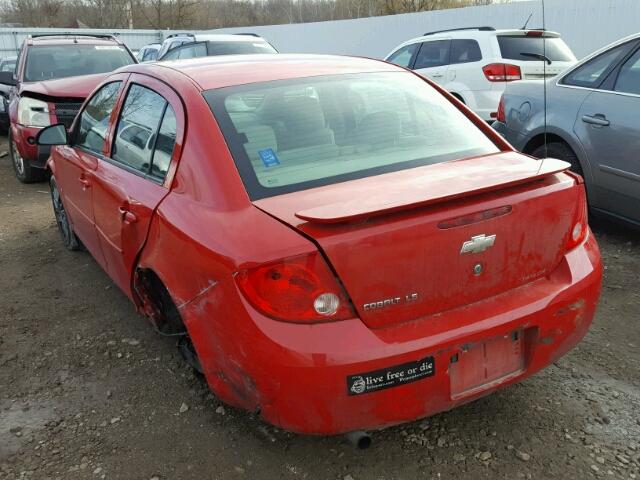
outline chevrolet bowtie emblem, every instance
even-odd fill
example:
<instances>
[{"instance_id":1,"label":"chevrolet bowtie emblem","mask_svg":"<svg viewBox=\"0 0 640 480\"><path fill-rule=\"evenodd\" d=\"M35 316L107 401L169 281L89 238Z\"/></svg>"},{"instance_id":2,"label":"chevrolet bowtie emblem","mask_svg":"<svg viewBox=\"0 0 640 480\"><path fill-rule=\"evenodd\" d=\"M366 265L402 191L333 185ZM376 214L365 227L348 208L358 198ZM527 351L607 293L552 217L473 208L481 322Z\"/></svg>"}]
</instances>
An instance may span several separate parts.
<instances>
[{"instance_id":1,"label":"chevrolet bowtie emblem","mask_svg":"<svg viewBox=\"0 0 640 480\"><path fill-rule=\"evenodd\" d=\"M460 254L475 253L480 253L485 251L494 245L496 238L496 234L488 236L484 234L480 234L482 235L473 236L470 241L465 241L462 245L461 249Z\"/></svg>"}]
</instances>

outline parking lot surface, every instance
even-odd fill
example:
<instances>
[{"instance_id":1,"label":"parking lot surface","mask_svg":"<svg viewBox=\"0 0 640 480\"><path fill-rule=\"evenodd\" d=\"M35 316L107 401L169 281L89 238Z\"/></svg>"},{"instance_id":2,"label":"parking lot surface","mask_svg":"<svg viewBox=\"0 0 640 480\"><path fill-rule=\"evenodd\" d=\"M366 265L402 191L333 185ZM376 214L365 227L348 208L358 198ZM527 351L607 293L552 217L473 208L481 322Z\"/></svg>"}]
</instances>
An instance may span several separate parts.
<instances>
[{"instance_id":1,"label":"parking lot surface","mask_svg":"<svg viewBox=\"0 0 640 480\"><path fill-rule=\"evenodd\" d=\"M53 217L47 183L22 185L13 177L5 136L0 139L0 479L206 479L239 478L358 480L362 479L561 478L640 478L640 233L600 220L594 226L602 250L605 274L601 303L590 333L574 351L533 378L450 412L374 433L371 448L360 452L339 437L303 437L275 429L251 414L222 405L180 358L174 339L158 336L86 252L69 252L62 247Z\"/></svg>"}]
</instances>

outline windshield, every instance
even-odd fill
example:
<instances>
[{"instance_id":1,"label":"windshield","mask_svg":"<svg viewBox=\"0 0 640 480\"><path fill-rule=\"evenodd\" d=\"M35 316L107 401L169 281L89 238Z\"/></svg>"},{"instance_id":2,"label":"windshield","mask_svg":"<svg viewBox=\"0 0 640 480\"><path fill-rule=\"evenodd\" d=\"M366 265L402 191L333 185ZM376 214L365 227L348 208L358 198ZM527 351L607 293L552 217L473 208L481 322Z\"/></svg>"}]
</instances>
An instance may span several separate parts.
<instances>
[{"instance_id":1,"label":"windshield","mask_svg":"<svg viewBox=\"0 0 640 480\"><path fill-rule=\"evenodd\" d=\"M425 82L411 73L397 72L328 76L250 84L207 91L204 95L218 121L250 197L254 200L284 193L451 160L497 152L495 144L443 96Z\"/></svg>"},{"instance_id":2,"label":"windshield","mask_svg":"<svg viewBox=\"0 0 640 480\"><path fill-rule=\"evenodd\" d=\"M570 49L561 38L555 37L508 36L498 36L498 42L500 47L502 58L507 59L523 61L540 61L540 59L530 55L522 55L529 54L545 55L553 62L557 61L562 62L575 62L576 58ZM543 39L545 44L543 46Z\"/></svg>"},{"instance_id":3,"label":"windshield","mask_svg":"<svg viewBox=\"0 0 640 480\"><path fill-rule=\"evenodd\" d=\"M125 48L115 45L64 44L66 45L40 46L35 46L29 49L25 67L24 81L38 81L109 72L126 65L133 64L134 60Z\"/></svg>"}]
</instances>

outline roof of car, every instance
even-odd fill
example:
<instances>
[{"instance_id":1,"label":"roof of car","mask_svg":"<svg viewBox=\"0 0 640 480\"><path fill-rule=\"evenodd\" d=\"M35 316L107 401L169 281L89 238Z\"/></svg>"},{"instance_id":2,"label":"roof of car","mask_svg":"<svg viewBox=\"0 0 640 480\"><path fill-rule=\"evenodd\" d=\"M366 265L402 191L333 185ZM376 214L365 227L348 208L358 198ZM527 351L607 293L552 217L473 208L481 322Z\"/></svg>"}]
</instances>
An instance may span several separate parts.
<instances>
[{"instance_id":1,"label":"roof of car","mask_svg":"<svg viewBox=\"0 0 640 480\"><path fill-rule=\"evenodd\" d=\"M204 57L193 59L161 62L149 64L138 64L124 67L117 72L135 72L166 77L166 70L170 69L172 74L179 73L188 77L203 90L213 89L242 84L315 76L370 72L402 72L404 69L382 61L365 58L329 55L295 54L257 54L255 55L231 55Z\"/></svg>"},{"instance_id":2,"label":"roof of car","mask_svg":"<svg viewBox=\"0 0 640 480\"><path fill-rule=\"evenodd\" d=\"M492 36L526 36L529 31L540 31L540 29L532 28L526 29L499 29L489 30L483 27L482 29L476 28L443 30L427 34L410 39L397 46L392 53L404 46L419 42L443 39L473 39L477 40L486 38ZM553 37L562 37L559 33L548 30L544 32L544 36L548 38Z\"/></svg>"}]
</instances>

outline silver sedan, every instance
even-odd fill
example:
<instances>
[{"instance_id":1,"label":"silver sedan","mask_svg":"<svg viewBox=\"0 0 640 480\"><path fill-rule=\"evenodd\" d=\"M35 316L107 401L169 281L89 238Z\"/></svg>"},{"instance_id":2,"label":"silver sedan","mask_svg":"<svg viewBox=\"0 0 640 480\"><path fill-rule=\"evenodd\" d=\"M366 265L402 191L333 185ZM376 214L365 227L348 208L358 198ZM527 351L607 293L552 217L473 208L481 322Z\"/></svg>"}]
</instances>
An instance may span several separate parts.
<instances>
[{"instance_id":1,"label":"silver sedan","mask_svg":"<svg viewBox=\"0 0 640 480\"><path fill-rule=\"evenodd\" d=\"M640 226L640 33L614 43L594 53L560 75L547 81L523 81L510 84L504 94L498 112L498 120L493 125L515 148L536 157L552 157L566 160L572 164L572 169L584 177L591 212L610 215ZM546 125L546 146L545 141L545 82L547 94Z\"/></svg>"}]
</instances>

